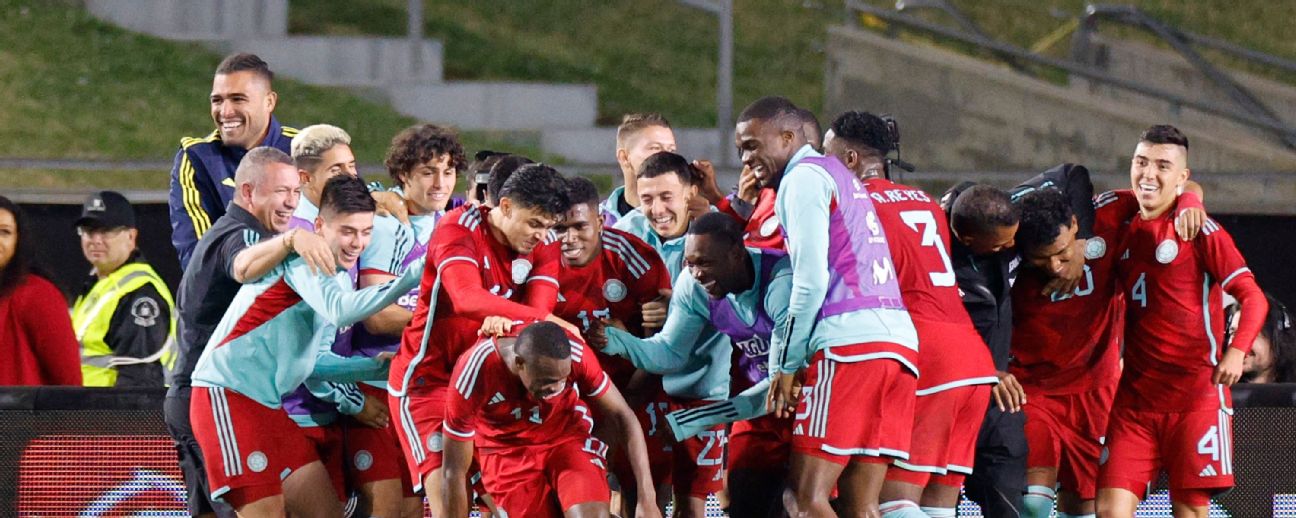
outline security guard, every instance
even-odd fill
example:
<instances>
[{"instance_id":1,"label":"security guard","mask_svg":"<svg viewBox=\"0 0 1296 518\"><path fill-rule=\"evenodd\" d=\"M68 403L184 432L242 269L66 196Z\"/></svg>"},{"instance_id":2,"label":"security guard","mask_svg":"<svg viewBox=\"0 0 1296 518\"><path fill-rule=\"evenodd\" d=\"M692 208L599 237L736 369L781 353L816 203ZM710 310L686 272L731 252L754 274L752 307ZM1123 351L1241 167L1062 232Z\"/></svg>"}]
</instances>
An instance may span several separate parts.
<instances>
[{"instance_id":1,"label":"security guard","mask_svg":"<svg viewBox=\"0 0 1296 518\"><path fill-rule=\"evenodd\" d=\"M84 255L94 268L72 310L72 324L81 347L83 381L85 386L163 386L165 373L174 360L174 303L168 288L152 267L144 261L136 247L138 232L132 206L122 194L111 191L101 191L90 196L84 204L82 215L75 223Z\"/></svg>"}]
</instances>

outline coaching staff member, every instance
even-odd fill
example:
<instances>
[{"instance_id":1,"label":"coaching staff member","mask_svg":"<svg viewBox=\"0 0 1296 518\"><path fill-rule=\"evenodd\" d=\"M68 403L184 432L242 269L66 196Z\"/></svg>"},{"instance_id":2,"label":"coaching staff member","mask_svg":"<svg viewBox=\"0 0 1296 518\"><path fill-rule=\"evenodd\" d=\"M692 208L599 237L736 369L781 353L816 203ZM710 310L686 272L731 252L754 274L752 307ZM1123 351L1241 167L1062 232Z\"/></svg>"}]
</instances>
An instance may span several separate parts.
<instances>
[{"instance_id":1,"label":"coaching staff member","mask_svg":"<svg viewBox=\"0 0 1296 518\"><path fill-rule=\"evenodd\" d=\"M289 221L300 198L300 177L291 157L276 148L260 147L246 153L233 176L236 185L235 198L194 247L192 260L185 269L179 289L179 345L174 378L164 404L164 414L168 429L174 439L188 493L188 505L191 516L211 516L216 510L209 498L210 490L207 486L203 458L189 421L190 379L195 366L212 334L243 283L255 280L268 272L292 252L296 252L318 271L331 272L334 260L328 246L320 236L297 229L288 230ZM222 505L221 516L233 516L233 511Z\"/></svg>"},{"instance_id":2,"label":"coaching staff member","mask_svg":"<svg viewBox=\"0 0 1296 518\"><path fill-rule=\"evenodd\" d=\"M267 145L289 154L292 137L297 134L297 129L281 126L272 114L277 104L277 95L272 88L273 73L262 59L253 54L240 53L225 57L216 70L209 99L211 116L217 128L205 137L187 137L181 139L181 146L175 157L170 180L169 205L172 238L182 269L187 266L197 241L212 228L213 222L222 216L235 193L235 170L249 149Z\"/></svg>"}]
</instances>

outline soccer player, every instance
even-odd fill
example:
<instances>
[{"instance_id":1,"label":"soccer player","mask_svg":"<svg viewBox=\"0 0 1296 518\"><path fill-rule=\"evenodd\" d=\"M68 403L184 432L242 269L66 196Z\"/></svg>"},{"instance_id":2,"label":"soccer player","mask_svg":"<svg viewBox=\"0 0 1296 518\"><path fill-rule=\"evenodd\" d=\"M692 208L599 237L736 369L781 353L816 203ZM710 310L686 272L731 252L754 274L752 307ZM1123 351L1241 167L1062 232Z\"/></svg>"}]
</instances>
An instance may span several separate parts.
<instances>
[{"instance_id":1,"label":"soccer player","mask_svg":"<svg viewBox=\"0 0 1296 518\"><path fill-rule=\"evenodd\" d=\"M326 185L317 227L337 258L335 275L314 274L302 258L292 256L257 282L243 286L216 330L194 371L191 419L196 437L204 453L213 498L224 498L243 516L283 516L285 512L305 516L341 515L341 505L338 499L318 498L331 484L310 442L281 408L283 396L305 382L319 385L319 380L352 381L380 375L386 361L368 359L369 373L355 374L355 360L338 362L326 350L338 329L350 325L389 304L417 282L422 269L417 265L401 278L383 285L352 292L346 270L354 264L368 240L375 206L361 180L343 176Z\"/></svg>"},{"instance_id":2,"label":"soccer player","mask_svg":"<svg viewBox=\"0 0 1296 518\"><path fill-rule=\"evenodd\" d=\"M1228 233L1213 220L1207 219L1199 236L1185 243L1174 232L1179 193L1189 176L1187 137L1170 125L1157 125L1142 134L1131 161L1130 180L1140 213L1122 227L1123 239L1115 251L1117 275L1126 294L1124 372L1118 388L1106 436L1108 455L1099 472L1098 515L1131 517L1148 486L1162 468L1168 472L1172 505L1176 516L1206 516L1211 496L1233 485L1231 392L1228 387L1240 378L1244 358L1267 313L1267 302ZM1221 290L1237 298L1243 313L1232 345L1224 345Z\"/></svg>"},{"instance_id":3,"label":"soccer player","mask_svg":"<svg viewBox=\"0 0 1296 518\"><path fill-rule=\"evenodd\" d=\"M452 377L454 386L448 398L445 425L446 438L442 516L467 517L469 509L464 482L475 445L483 470L483 482L504 515L524 517L607 517L609 493L605 464L606 444L592 436L593 419L584 399L598 415L614 424L629 456L640 500L634 515L644 517L659 517L642 431L632 411L600 366L595 354L586 354L586 346L553 323L542 322L526 325L515 337L486 338L458 359Z\"/></svg>"},{"instance_id":4,"label":"soccer player","mask_svg":"<svg viewBox=\"0 0 1296 518\"><path fill-rule=\"evenodd\" d=\"M769 410L779 416L796 415L792 441L791 482L795 503L789 515L836 516L828 501L836 485L850 513L877 515L879 492L891 459L908 459L916 387L918 338L901 296L886 238L864 186L836 158L820 156L806 141L795 105L783 97L763 97L744 109L736 126L736 143L745 166L749 167L764 187L776 188L776 213L785 230L793 275L787 318L772 332ZM809 364L801 397L793 393L795 375Z\"/></svg>"},{"instance_id":5,"label":"soccer player","mask_svg":"<svg viewBox=\"0 0 1296 518\"><path fill-rule=\"evenodd\" d=\"M972 471L977 432L990 398L991 386L998 382L988 350L974 328L960 298L949 253L950 236L944 212L932 197L920 189L895 183L886 176L885 156L895 147L886 122L872 114L851 110L836 117L825 137L825 150L838 159L864 183L878 218L865 224L880 224L886 235L902 292L919 339L918 365L922 375L918 380L909 459L895 461L888 470L881 494L883 516L887 518L911 516L954 517L964 477Z\"/></svg>"},{"instance_id":6,"label":"soccer player","mask_svg":"<svg viewBox=\"0 0 1296 518\"><path fill-rule=\"evenodd\" d=\"M639 336L644 336L646 328L654 331L661 327L670 286L669 272L656 251L633 234L604 226L599 210L599 193L591 181L581 177L568 179L568 194L572 205L555 229L561 243L564 267L559 274L560 294L554 314L587 330L601 319L611 319L621 322ZM642 371L623 358L608 356L596 351L600 361L616 386L630 403L647 434L649 456L654 477L660 482L669 474L670 449L654 434L659 414L667 405L661 393L660 380ZM619 480L632 480L623 450L614 449L609 467ZM634 510L634 486L628 484L621 492L626 498L626 512Z\"/></svg>"},{"instance_id":7,"label":"soccer player","mask_svg":"<svg viewBox=\"0 0 1296 518\"><path fill-rule=\"evenodd\" d=\"M429 265L420 284L418 301L411 321L405 329L388 378L389 406L396 415L398 434L415 489L425 491L432 509L441 509L444 502L440 490L443 438L441 431L454 361L476 343L483 320L490 315L516 320L547 320L562 324L578 335L580 330L551 314L557 296L561 252L551 230L568 208L564 178L551 167L537 164L521 168L502 185L498 207L464 206L447 213L432 234L427 253Z\"/></svg>"},{"instance_id":8,"label":"soccer player","mask_svg":"<svg viewBox=\"0 0 1296 518\"><path fill-rule=\"evenodd\" d=\"M210 114L217 128L206 136L183 138L171 172L169 203L170 220L173 231L172 242L177 250L182 270L187 264L198 240L225 211L226 206L235 196L235 171L240 161L249 150L261 146L274 147L286 153L290 152L290 141L297 133L296 129L280 125L273 112L277 105L277 93L272 89L273 74L267 63L254 54L238 53L224 58L215 71L210 98Z\"/></svg>"},{"instance_id":9,"label":"soccer player","mask_svg":"<svg viewBox=\"0 0 1296 518\"><path fill-rule=\"evenodd\" d=\"M606 225L612 225L638 208L641 202L636 186L636 176L644 160L651 155L663 151L675 152L676 148L675 136L668 120L659 113L632 113L624 115L616 136L616 158L622 173L623 185L614 189L600 208Z\"/></svg>"},{"instance_id":10,"label":"soccer player","mask_svg":"<svg viewBox=\"0 0 1296 518\"><path fill-rule=\"evenodd\" d=\"M780 516L790 451L792 420L766 415L764 402L768 386L769 345L774 325L785 318L792 273L784 252L743 247L741 224L724 214L710 213L698 218L689 228L685 246L685 262L689 269L675 279L669 315L662 332L644 340L617 328L605 329L606 345L603 352L628 357L635 365L654 370L670 370L688 362L691 339L709 325L728 336L734 347L731 391L742 393L733 399L668 414L667 419L678 441L708 433L718 425L732 423L727 453L729 514L733 516Z\"/></svg>"},{"instance_id":11,"label":"soccer player","mask_svg":"<svg viewBox=\"0 0 1296 518\"><path fill-rule=\"evenodd\" d=\"M678 278L684 265L685 233L695 216L691 208L700 197L697 193L695 168L685 159L676 153L664 151L648 157L641 166L635 181L641 204L640 208L618 221L614 228L626 231L644 240L657 251L673 278ZM732 352L728 338L708 323L695 338L671 345L680 350L684 361L663 366L639 365L650 373L663 375L662 384L668 398L667 412L688 408L728 398L730 379L728 369ZM724 426L717 426L705 433L686 440L673 450L674 459L671 477L678 516L704 516L706 496L723 491L723 459L726 434Z\"/></svg>"},{"instance_id":12,"label":"soccer player","mask_svg":"<svg viewBox=\"0 0 1296 518\"><path fill-rule=\"evenodd\" d=\"M384 164L409 210L409 226L390 216L375 217L372 240L359 259L359 286L364 287L385 283L399 275L412 263L426 255L434 227L446 212L464 203L453 196L459 169L464 163L464 152L457 136L451 129L431 124L408 127L393 138ZM346 429L348 470L362 488L361 510L368 516L422 516L423 501L414 491L414 482L404 464L395 425L380 427L350 426ZM401 334L412 318L420 292L417 286L393 304L366 319L357 327L352 341L356 354L371 357L399 350ZM360 383L360 389L368 397L386 397L386 380Z\"/></svg>"}]
</instances>

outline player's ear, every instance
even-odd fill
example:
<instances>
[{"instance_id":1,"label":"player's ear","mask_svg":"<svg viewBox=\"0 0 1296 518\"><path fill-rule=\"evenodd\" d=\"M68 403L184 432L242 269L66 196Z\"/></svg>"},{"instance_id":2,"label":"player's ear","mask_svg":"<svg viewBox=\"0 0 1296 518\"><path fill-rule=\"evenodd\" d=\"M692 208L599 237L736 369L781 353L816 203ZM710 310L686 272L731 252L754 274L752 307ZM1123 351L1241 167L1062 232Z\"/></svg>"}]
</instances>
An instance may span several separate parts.
<instances>
[{"instance_id":1,"label":"player's ear","mask_svg":"<svg viewBox=\"0 0 1296 518\"><path fill-rule=\"evenodd\" d=\"M631 170L631 165L628 156L628 150L624 148L618 147L616 150L616 159L618 163L621 167L623 171ZM632 173L635 171L629 171Z\"/></svg>"}]
</instances>

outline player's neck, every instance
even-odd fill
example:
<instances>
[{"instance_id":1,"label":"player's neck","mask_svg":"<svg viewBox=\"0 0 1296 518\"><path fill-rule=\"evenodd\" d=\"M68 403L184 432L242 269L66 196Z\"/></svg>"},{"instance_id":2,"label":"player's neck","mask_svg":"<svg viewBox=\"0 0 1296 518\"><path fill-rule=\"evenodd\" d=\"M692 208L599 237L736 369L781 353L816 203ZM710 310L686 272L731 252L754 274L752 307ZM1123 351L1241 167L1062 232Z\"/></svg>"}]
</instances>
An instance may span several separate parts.
<instances>
[{"instance_id":1,"label":"player's neck","mask_svg":"<svg viewBox=\"0 0 1296 518\"><path fill-rule=\"evenodd\" d=\"M622 197L625 203L631 207L638 208L639 204L636 182L636 178L634 176L625 177L625 186Z\"/></svg>"},{"instance_id":2,"label":"player's neck","mask_svg":"<svg viewBox=\"0 0 1296 518\"><path fill-rule=\"evenodd\" d=\"M1151 220L1159 218L1171 210L1177 204L1177 197L1164 206L1153 209L1148 209L1141 206L1139 209L1140 217L1145 220Z\"/></svg>"}]
</instances>

